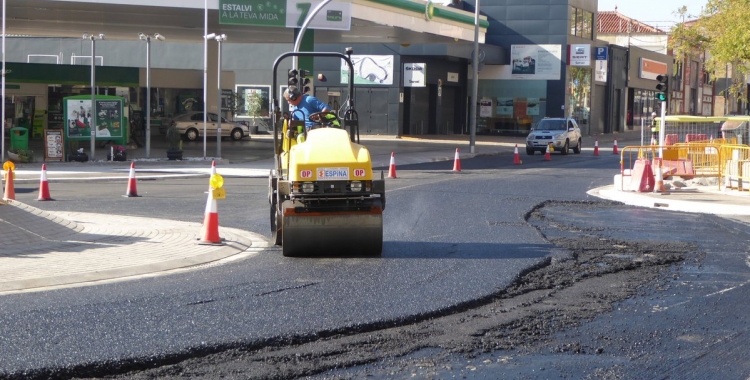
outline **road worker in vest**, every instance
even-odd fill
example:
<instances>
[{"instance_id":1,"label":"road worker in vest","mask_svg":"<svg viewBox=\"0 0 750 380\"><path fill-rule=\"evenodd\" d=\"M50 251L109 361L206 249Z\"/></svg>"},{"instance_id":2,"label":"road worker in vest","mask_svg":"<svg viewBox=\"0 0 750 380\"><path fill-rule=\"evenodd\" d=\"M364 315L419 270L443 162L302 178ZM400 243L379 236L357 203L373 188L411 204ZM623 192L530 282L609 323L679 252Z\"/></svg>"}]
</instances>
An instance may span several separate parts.
<instances>
[{"instance_id":1,"label":"road worker in vest","mask_svg":"<svg viewBox=\"0 0 750 380\"><path fill-rule=\"evenodd\" d=\"M652 112L651 116L652 116L651 128L652 136L652 145L653 145L657 144L659 136L660 128L659 122L657 119L657 114L656 112Z\"/></svg>"}]
</instances>

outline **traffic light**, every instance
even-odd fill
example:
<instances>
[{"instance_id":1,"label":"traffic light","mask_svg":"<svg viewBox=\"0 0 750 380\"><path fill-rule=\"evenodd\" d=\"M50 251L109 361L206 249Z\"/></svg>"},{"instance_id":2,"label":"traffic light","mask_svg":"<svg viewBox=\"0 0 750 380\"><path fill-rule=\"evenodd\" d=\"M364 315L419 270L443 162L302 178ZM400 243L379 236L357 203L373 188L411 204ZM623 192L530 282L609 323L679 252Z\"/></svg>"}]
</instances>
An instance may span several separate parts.
<instances>
[{"instance_id":1,"label":"traffic light","mask_svg":"<svg viewBox=\"0 0 750 380\"><path fill-rule=\"evenodd\" d=\"M657 81L659 82L656 86L657 91L655 94L655 98L661 101L665 102L668 100L669 88L669 78L667 74L657 75Z\"/></svg>"},{"instance_id":2,"label":"traffic light","mask_svg":"<svg viewBox=\"0 0 750 380\"><path fill-rule=\"evenodd\" d=\"M310 78L309 80L310 75L311 75L309 70L300 69L299 72L300 80L300 84L298 88L299 88L302 94L306 93L310 91L310 87L308 86L310 83Z\"/></svg>"},{"instance_id":3,"label":"traffic light","mask_svg":"<svg viewBox=\"0 0 750 380\"><path fill-rule=\"evenodd\" d=\"M298 76L299 72L295 69L290 69L288 72L288 85L291 86L298 86L299 80Z\"/></svg>"}]
</instances>

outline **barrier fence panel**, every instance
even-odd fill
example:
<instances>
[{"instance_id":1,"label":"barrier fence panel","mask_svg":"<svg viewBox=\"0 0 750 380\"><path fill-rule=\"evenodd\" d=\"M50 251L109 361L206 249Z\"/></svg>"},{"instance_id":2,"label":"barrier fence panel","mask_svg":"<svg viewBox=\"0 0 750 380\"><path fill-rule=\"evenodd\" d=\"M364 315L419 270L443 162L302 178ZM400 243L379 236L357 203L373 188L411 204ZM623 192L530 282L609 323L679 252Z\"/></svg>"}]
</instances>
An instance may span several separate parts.
<instances>
[{"instance_id":1,"label":"barrier fence panel","mask_svg":"<svg viewBox=\"0 0 750 380\"><path fill-rule=\"evenodd\" d=\"M705 177L720 177L721 171L720 149L722 145L721 144L705 142L698 142L696 143L679 143L674 145L672 149L677 149L678 153L678 159L689 161L694 171L694 176ZM671 147L665 147L666 150Z\"/></svg>"},{"instance_id":2,"label":"barrier fence panel","mask_svg":"<svg viewBox=\"0 0 750 380\"><path fill-rule=\"evenodd\" d=\"M666 116L664 131L665 136L664 145L671 145L675 143L688 143L700 141L709 141L723 137L721 133L721 128L726 119L725 117L709 117L687 116ZM658 118L656 122L661 122Z\"/></svg>"},{"instance_id":3,"label":"barrier fence panel","mask_svg":"<svg viewBox=\"0 0 750 380\"><path fill-rule=\"evenodd\" d=\"M744 145L722 145L720 149L721 164L720 171L723 177L723 182L725 189L736 189L741 191L744 189L750 189L750 146ZM720 183L722 182L720 175Z\"/></svg>"},{"instance_id":4,"label":"barrier fence panel","mask_svg":"<svg viewBox=\"0 0 750 380\"><path fill-rule=\"evenodd\" d=\"M744 144L750 141L750 116L699 117L695 116L666 116L664 128L664 145L628 146L621 150L621 187L627 177L632 176L631 172L638 160L649 160L653 171L661 170L663 178L677 176L687 179L698 177L714 177L718 179L718 187L723 186L728 189L750 189L750 146ZM659 158L659 149L661 149L663 158Z\"/></svg>"}]
</instances>

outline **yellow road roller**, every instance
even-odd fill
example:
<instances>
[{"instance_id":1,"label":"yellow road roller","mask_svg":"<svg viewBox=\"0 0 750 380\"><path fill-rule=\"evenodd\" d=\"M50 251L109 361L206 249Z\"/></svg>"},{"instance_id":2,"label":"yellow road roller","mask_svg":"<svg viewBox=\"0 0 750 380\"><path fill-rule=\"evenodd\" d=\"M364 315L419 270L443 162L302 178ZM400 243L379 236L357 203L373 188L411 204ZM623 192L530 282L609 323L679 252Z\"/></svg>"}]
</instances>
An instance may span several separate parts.
<instances>
[{"instance_id":1,"label":"yellow road roller","mask_svg":"<svg viewBox=\"0 0 750 380\"><path fill-rule=\"evenodd\" d=\"M383 234L383 211L385 207L385 184L383 171L376 178L368 149L359 143L358 118L353 99L353 68L350 56L341 53L309 52L289 52L278 56L273 67L272 99L274 110L273 114L274 166L269 175L268 199L270 204L270 222L273 244L281 245L283 256L379 256L382 250ZM279 87L276 83L278 65L283 59L295 56L328 57L343 60L349 67L349 98L338 114L333 112L321 112L310 114L308 120L314 123L311 127L305 128L305 121L281 116Z\"/></svg>"}]
</instances>

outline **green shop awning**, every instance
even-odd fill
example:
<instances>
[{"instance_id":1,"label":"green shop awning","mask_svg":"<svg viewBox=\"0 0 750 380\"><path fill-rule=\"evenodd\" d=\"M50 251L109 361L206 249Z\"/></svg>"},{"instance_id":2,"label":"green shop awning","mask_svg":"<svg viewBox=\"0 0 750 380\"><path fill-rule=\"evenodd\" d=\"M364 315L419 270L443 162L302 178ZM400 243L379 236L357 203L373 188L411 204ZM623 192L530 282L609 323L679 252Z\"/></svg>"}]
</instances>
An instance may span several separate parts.
<instances>
[{"instance_id":1,"label":"green shop awning","mask_svg":"<svg viewBox=\"0 0 750 380\"><path fill-rule=\"evenodd\" d=\"M18 83L36 83L82 85L91 85L91 67L82 65L71 65L6 62L6 70L10 70L6 77L6 81ZM139 68L106 66L97 66L95 74L96 86L102 86L139 87Z\"/></svg>"}]
</instances>

